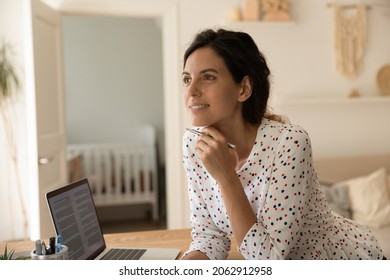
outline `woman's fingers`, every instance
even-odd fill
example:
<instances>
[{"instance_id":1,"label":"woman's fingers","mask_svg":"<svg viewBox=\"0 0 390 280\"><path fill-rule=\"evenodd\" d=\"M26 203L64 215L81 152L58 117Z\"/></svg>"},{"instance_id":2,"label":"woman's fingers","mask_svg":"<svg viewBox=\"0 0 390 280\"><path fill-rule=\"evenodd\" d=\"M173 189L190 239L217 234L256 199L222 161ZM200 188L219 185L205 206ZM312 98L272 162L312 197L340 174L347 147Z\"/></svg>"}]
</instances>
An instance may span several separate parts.
<instances>
[{"instance_id":1,"label":"woman's fingers","mask_svg":"<svg viewBox=\"0 0 390 280\"><path fill-rule=\"evenodd\" d=\"M222 134L216 129L212 127L205 127L202 131L204 134L205 137L206 135L205 142L211 145L215 144L213 145L219 146L216 144L220 143L223 145L227 145L227 141L223 134ZM210 139L211 138L213 139Z\"/></svg>"}]
</instances>

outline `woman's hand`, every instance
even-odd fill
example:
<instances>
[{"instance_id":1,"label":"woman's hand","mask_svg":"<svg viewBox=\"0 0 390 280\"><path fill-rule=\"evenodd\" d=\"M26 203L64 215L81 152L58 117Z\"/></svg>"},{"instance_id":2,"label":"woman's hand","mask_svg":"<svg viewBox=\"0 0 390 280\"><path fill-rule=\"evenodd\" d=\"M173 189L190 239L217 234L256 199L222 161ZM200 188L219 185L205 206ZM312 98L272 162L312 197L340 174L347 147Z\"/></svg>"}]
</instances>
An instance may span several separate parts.
<instances>
[{"instance_id":1,"label":"woman's hand","mask_svg":"<svg viewBox=\"0 0 390 280\"><path fill-rule=\"evenodd\" d=\"M216 129L212 127L207 127L202 130L206 134L200 136L196 144L196 150L203 164L212 177L218 182L225 180L229 180L229 176L232 174L236 175L235 169L237 165L238 161L236 150L228 147L228 143L224 136Z\"/></svg>"}]
</instances>

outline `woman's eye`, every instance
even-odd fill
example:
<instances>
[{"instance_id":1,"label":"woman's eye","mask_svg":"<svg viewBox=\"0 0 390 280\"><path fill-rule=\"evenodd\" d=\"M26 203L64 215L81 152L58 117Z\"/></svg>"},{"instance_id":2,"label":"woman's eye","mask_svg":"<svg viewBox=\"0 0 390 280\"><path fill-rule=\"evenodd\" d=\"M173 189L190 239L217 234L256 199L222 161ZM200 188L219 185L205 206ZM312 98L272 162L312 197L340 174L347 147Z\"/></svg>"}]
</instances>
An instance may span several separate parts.
<instances>
[{"instance_id":1,"label":"woman's eye","mask_svg":"<svg viewBox=\"0 0 390 280\"><path fill-rule=\"evenodd\" d=\"M187 85L188 84L190 83L190 78L188 77L183 77L183 84Z\"/></svg>"},{"instance_id":2,"label":"woman's eye","mask_svg":"<svg viewBox=\"0 0 390 280\"><path fill-rule=\"evenodd\" d=\"M205 75L204 78L206 81L211 81L215 80L215 77L210 75Z\"/></svg>"}]
</instances>

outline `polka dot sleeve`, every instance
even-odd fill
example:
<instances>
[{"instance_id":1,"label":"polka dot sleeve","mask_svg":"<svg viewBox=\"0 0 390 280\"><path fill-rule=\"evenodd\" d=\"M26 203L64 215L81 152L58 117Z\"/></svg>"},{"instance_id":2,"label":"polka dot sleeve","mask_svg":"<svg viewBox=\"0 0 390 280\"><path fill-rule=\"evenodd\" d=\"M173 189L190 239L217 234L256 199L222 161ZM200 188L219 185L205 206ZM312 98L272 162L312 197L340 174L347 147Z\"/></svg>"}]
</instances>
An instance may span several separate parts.
<instances>
[{"instance_id":1,"label":"polka dot sleeve","mask_svg":"<svg viewBox=\"0 0 390 280\"><path fill-rule=\"evenodd\" d=\"M308 210L311 182L313 174L310 139L306 132L298 127L285 127L284 131L276 136L278 137L272 142L279 142L272 153L265 148L261 151L270 159L262 168L269 171L265 172L264 188L266 189L264 193L264 203L258 204L259 209L255 209L257 216L257 221L248 232L242 243L240 245L239 250L246 259L285 259L299 238Z\"/></svg>"},{"instance_id":2,"label":"polka dot sleeve","mask_svg":"<svg viewBox=\"0 0 390 280\"><path fill-rule=\"evenodd\" d=\"M226 232L222 231L219 227L216 226L209 212L209 208L217 207L213 205L214 201L207 202L207 197L209 193L209 188L214 188L202 183L204 179L211 181L213 180L207 174L207 172L201 173L204 168L198 164L199 160L194 152L194 141L193 136L187 133L184 137L183 158L183 163L187 177L190 203L191 216L190 220L192 228L192 242L189 249L184 255L185 255L192 251L201 251L210 259L226 259L228 252L230 249L230 240Z\"/></svg>"}]
</instances>

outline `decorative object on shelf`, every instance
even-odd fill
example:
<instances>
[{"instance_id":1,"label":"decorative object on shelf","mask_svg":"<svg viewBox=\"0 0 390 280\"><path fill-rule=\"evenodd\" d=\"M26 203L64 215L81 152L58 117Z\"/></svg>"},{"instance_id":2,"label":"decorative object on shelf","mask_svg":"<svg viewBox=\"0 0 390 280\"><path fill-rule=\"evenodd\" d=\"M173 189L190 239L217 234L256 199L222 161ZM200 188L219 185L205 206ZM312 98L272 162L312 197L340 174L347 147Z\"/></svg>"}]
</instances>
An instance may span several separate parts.
<instances>
[{"instance_id":1,"label":"decorative object on shelf","mask_svg":"<svg viewBox=\"0 0 390 280\"><path fill-rule=\"evenodd\" d=\"M336 63L336 70L344 77L351 79L356 78L363 68L363 56L366 48L367 38L367 15L366 10L370 7L364 4L345 5L333 4L328 4L328 7L331 7L333 11L334 39L334 44Z\"/></svg>"},{"instance_id":2,"label":"decorative object on shelf","mask_svg":"<svg viewBox=\"0 0 390 280\"><path fill-rule=\"evenodd\" d=\"M360 97L360 96L359 92L355 89L352 89L348 95L348 98L355 98Z\"/></svg>"},{"instance_id":3,"label":"decorative object on shelf","mask_svg":"<svg viewBox=\"0 0 390 280\"><path fill-rule=\"evenodd\" d=\"M287 21L291 20L290 11L290 4L288 0L262 0L262 9L264 13L263 18L263 20L268 21Z\"/></svg>"},{"instance_id":4,"label":"decorative object on shelf","mask_svg":"<svg viewBox=\"0 0 390 280\"><path fill-rule=\"evenodd\" d=\"M385 65L380 68L377 74L377 83L381 93L382 94L386 96L390 96L390 63Z\"/></svg>"},{"instance_id":5,"label":"decorative object on shelf","mask_svg":"<svg viewBox=\"0 0 390 280\"><path fill-rule=\"evenodd\" d=\"M230 10L229 13L228 17L229 21L233 21L233 22L237 21L241 21L242 19L242 13L240 8L234 8Z\"/></svg>"},{"instance_id":6,"label":"decorative object on shelf","mask_svg":"<svg viewBox=\"0 0 390 280\"><path fill-rule=\"evenodd\" d=\"M245 21L256 21L260 20L260 0L244 0L242 10L242 19Z\"/></svg>"}]
</instances>

